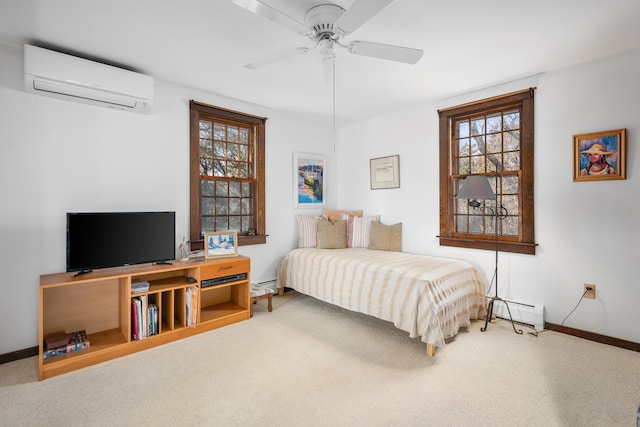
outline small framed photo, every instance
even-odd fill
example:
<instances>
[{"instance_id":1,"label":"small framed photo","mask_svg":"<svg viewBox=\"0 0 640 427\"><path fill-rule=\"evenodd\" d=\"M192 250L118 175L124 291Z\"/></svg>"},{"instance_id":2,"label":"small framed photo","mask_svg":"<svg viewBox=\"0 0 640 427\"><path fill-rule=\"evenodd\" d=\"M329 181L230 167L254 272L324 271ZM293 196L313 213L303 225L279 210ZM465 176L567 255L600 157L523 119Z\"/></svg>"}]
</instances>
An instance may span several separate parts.
<instances>
[{"instance_id":1,"label":"small framed photo","mask_svg":"<svg viewBox=\"0 0 640 427\"><path fill-rule=\"evenodd\" d=\"M237 247L237 231L222 231L220 232L214 232L206 233L204 237L205 245L205 258L208 259L213 258L237 256L238 252Z\"/></svg>"},{"instance_id":2,"label":"small framed photo","mask_svg":"<svg viewBox=\"0 0 640 427\"><path fill-rule=\"evenodd\" d=\"M294 208L313 208L326 206L325 178L326 174L326 158L320 155L303 153L294 153L293 162Z\"/></svg>"},{"instance_id":3,"label":"small framed photo","mask_svg":"<svg viewBox=\"0 0 640 427\"><path fill-rule=\"evenodd\" d=\"M399 188L400 184L399 155L390 156L370 159L370 185L372 190L377 189L384 189Z\"/></svg>"},{"instance_id":4,"label":"small framed photo","mask_svg":"<svg viewBox=\"0 0 640 427\"><path fill-rule=\"evenodd\" d=\"M625 157L626 151L626 129L619 129L615 130L605 131L578 135L574 135L574 181L617 180L626 179Z\"/></svg>"}]
</instances>

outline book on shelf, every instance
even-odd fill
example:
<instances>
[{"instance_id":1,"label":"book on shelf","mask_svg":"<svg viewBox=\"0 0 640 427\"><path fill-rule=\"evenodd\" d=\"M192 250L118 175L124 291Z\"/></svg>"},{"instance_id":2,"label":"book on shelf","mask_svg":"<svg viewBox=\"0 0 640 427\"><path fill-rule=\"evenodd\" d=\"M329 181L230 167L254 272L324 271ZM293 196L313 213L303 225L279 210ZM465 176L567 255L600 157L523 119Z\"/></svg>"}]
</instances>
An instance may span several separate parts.
<instances>
[{"instance_id":1,"label":"book on shelf","mask_svg":"<svg viewBox=\"0 0 640 427\"><path fill-rule=\"evenodd\" d=\"M192 286L187 288L186 289L186 326L196 326L197 324L198 303L199 291L199 286Z\"/></svg>"},{"instance_id":2,"label":"book on shelf","mask_svg":"<svg viewBox=\"0 0 640 427\"><path fill-rule=\"evenodd\" d=\"M90 348L90 342L87 335L85 330L81 330L66 334L68 339L67 344L47 349L43 353L43 358L45 359L86 349Z\"/></svg>"},{"instance_id":3,"label":"book on shelf","mask_svg":"<svg viewBox=\"0 0 640 427\"><path fill-rule=\"evenodd\" d=\"M56 331L56 332L49 334L45 337L45 350L49 350L69 344L69 335L63 331Z\"/></svg>"},{"instance_id":4,"label":"book on shelf","mask_svg":"<svg viewBox=\"0 0 640 427\"><path fill-rule=\"evenodd\" d=\"M149 303L146 295L137 297L133 297L131 304L131 340L141 340L159 333L159 323L158 306L154 303Z\"/></svg>"}]
</instances>

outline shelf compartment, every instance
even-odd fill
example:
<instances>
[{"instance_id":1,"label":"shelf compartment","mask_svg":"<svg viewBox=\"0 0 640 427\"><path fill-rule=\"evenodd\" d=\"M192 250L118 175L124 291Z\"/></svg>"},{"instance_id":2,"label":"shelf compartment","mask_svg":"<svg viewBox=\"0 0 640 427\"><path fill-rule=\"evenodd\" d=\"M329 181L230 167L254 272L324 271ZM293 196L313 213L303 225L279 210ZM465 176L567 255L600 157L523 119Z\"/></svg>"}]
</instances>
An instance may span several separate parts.
<instances>
[{"instance_id":1,"label":"shelf compartment","mask_svg":"<svg viewBox=\"0 0 640 427\"><path fill-rule=\"evenodd\" d=\"M246 309L232 302L226 302L218 304L202 307L200 313L200 323L206 323L212 321L221 319L226 317L243 313L246 313Z\"/></svg>"}]
</instances>

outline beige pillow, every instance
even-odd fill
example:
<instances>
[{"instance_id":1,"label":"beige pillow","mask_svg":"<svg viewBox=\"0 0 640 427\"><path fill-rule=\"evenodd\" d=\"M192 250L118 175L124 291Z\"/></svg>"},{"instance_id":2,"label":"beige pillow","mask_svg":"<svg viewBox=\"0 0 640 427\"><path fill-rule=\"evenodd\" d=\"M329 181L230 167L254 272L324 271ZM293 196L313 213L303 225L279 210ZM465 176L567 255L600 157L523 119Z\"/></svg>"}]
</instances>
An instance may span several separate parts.
<instances>
[{"instance_id":1,"label":"beige pillow","mask_svg":"<svg viewBox=\"0 0 640 427\"><path fill-rule=\"evenodd\" d=\"M322 215L327 217L331 222L335 222L340 220L342 214L350 215L359 217L363 215L363 210L338 210L322 209Z\"/></svg>"},{"instance_id":2,"label":"beige pillow","mask_svg":"<svg viewBox=\"0 0 640 427\"><path fill-rule=\"evenodd\" d=\"M402 223L391 225L387 225L377 222L370 222L371 229L369 239L369 244L368 249L376 250L395 251L401 252Z\"/></svg>"},{"instance_id":3,"label":"beige pillow","mask_svg":"<svg viewBox=\"0 0 640 427\"><path fill-rule=\"evenodd\" d=\"M343 220L333 223L329 220L319 219L317 222L317 243L316 248L321 249L338 249L347 247L347 221Z\"/></svg>"}]
</instances>

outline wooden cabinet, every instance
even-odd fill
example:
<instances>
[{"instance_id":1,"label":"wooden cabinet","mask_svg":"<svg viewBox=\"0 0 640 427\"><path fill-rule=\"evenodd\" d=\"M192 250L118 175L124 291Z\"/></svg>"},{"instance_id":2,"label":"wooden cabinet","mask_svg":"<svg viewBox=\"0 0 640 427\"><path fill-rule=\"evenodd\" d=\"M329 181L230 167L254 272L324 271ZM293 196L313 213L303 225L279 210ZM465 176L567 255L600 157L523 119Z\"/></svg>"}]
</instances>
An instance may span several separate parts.
<instances>
[{"instance_id":1,"label":"wooden cabinet","mask_svg":"<svg viewBox=\"0 0 640 427\"><path fill-rule=\"evenodd\" d=\"M234 257L183 263L175 260L171 265L145 265L101 269L87 274L74 277L74 273L60 273L41 276L39 292L39 354L38 375L40 380L220 327L248 319L250 315L250 259L242 256ZM88 335L90 348L44 359L44 341L46 336L59 331L72 332L84 329ZM158 325L156 334L139 340L132 339L132 297L144 296L149 304L157 306ZM190 287L195 287L198 296L195 308L195 325L189 325L187 304ZM149 291L131 294L131 284L142 281L149 282ZM232 277L232 281L201 287L202 281Z\"/></svg>"}]
</instances>

